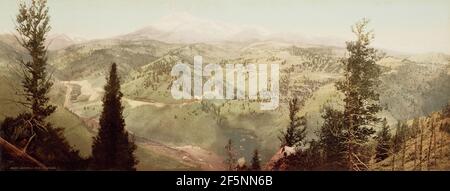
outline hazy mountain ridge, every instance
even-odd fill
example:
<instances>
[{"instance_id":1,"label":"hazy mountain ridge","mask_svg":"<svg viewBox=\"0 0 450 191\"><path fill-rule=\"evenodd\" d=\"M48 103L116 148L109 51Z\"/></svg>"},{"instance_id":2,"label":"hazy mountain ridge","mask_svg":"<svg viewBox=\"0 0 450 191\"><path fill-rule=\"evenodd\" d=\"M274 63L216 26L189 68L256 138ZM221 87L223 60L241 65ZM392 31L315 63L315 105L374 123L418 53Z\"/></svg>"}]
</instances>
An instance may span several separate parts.
<instances>
[{"instance_id":1,"label":"hazy mountain ridge","mask_svg":"<svg viewBox=\"0 0 450 191\"><path fill-rule=\"evenodd\" d=\"M59 50L51 53L49 57L49 63L65 74L65 78L77 79L93 77L97 77L104 74L105 67L113 62L118 63L120 74L126 74L131 71L135 70L153 60L165 54L167 50L171 49L173 45L171 45L157 41L146 40L148 41L132 41L112 40L108 39L106 40L100 40L82 44L71 46L65 49Z\"/></svg>"},{"instance_id":2,"label":"hazy mountain ridge","mask_svg":"<svg viewBox=\"0 0 450 191\"><path fill-rule=\"evenodd\" d=\"M383 84L382 82L380 89L381 97L381 103L387 106L387 109L391 111L396 118L400 120L405 120L410 118L428 114L437 110L447 104L450 99L450 77L447 72L448 65L435 65L431 63L426 64L418 63L406 60L401 60L399 66L396 66L393 73L388 73L382 76Z\"/></svg>"},{"instance_id":3,"label":"hazy mountain ridge","mask_svg":"<svg viewBox=\"0 0 450 191\"><path fill-rule=\"evenodd\" d=\"M49 50L57 50L62 49L68 47L72 45L79 44L88 41L88 39L81 37L76 36L72 36L65 34L52 34L47 37L47 45Z\"/></svg>"}]
</instances>

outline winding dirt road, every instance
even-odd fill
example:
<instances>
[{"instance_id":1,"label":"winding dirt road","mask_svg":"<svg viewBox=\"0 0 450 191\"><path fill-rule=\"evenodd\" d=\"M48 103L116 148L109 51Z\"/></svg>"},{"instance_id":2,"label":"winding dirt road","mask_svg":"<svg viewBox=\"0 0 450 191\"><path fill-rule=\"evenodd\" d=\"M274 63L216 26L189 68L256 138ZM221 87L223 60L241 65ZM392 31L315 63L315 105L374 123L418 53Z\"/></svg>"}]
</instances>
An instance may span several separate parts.
<instances>
[{"instance_id":1,"label":"winding dirt road","mask_svg":"<svg viewBox=\"0 0 450 191\"><path fill-rule=\"evenodd\" d=\"M70 97L73 90L73 85L79 85L81 88L81 95L88 95L89 97L89 101L94 101L100 99L102 94L103 94L103 90L100 88L93 87L87 80L84 80L80 81L62 81L62 82L66 87L67 89L65 97L64 107L69 108L71 107ZM180 107L196 103L200 103L200 100L188 100L184 101L181 103L166 103L149 101L135 100L129 98L123 97L122 100L126 102L132 109L141 106L146 105L153 106L159 108L165 107L168 106L180 106Z\"/></svg>"}]
</instances>

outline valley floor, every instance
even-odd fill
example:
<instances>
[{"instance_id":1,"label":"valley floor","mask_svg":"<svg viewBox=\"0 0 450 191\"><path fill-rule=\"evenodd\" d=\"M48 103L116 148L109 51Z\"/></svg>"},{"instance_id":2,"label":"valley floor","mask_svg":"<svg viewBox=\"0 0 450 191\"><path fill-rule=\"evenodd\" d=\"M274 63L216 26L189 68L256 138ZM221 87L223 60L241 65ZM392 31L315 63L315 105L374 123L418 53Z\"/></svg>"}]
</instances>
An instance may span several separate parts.
<instances>
[{"instance_id":1,"label":"valley floor","mask_svg":"<svg viewBox=\"0 0 450 191\"><path fill-rule=\"evenodd\" d=\"M155 155L160 155L169 160L174 160L182 165L174 167L185 169L216 170L224 170L225 166L221 157L214 153L201 148L197 146L187 145L183 146L171 147L158 142L149 140L144 138L137 137L136 140L139 150L142 150L139 154L137 159L144 162L148 160L138 157L142 156L142 152L149 152ZM98 119L86 118L81 114L78 113L71 107L77 104L72 101L74 85L80 86L80 91L78 95L90 95L89 100L93 101L100 98L101 89L95 88L87 81L62 81L66 88L64 104L64 107L82 119L89 128L92 133L95 133L98 126ZM154 107L163 107L167 105L165 103L141 101L129 99L124 97L123 100L129 104L132 108L146 105ZM144 164L138 166L138 170L159 170ZM190 103L180 103L180 106ZM134 136L136 136L133 132L129 132ZM159 167L163 169L168 167ZM170 170L177 170L175 169L167 169Z\"/></svg>"}]
</instances>

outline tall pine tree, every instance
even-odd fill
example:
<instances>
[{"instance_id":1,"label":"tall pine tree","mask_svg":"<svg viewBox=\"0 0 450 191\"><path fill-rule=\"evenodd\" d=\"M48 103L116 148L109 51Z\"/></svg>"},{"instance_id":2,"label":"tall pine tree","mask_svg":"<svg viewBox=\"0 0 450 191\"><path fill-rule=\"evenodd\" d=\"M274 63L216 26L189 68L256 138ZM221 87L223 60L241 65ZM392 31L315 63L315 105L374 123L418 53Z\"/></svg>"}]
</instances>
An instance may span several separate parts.
<instances>
[{"instance_id":1,"label":"tall pine tree","mask_svg":"<svg viewBox=\"0 0 450 191\"><path fill-rule=\"evenodd\" d=\"M344 124L344 119L343 112L328 107L324 109L324 114L321 116L324 118L324 122L319 132L320 144L323 149L325 166L328 169L338 170L342 170L346 169L345 166L345 159L344 155L346 147L345 147Z\"/></svg>"},{"instance_id":2,"label":"tall pine tree","mask_svg":"<svg viewBox=\"0 0 450 191\"><path fill-rule=\"evenodd\" d=\"M260 171L261 169L260 162L260 158L259 153L257 149L256 150L255 148L254 153L252 160L251 166L251 170L256 171Z\"/></svg>"},{"instance_id":3,"label":"tall pine tree","mask_svg":"<svg viewBox=\"0 0 450 191\"><path fill-rule=\"evenodd\" d=\"M129 136L125 128L125 124L123 116L123 107L121 103L122 94L120 90L120 80L117 73L117 66L114 62L111 67L110 73L105 86L105 93L103 99L103 110L100 119L100 128L98 134L95 138L92 148L92 168L100 170L135 170L135 166L137 163L134 153L136 146Z\"/></svg>"},{"instance_id":4,"label":"tall pine tree","mask_svg":"<svg viewBox=\"0 0 450 191\"><path fill-rule=\"evenodd\" d=\"M289 118L290 120L288 128L284 131L282 133L280 137L279 138L281 142L281 147L288 146L290 147L301 146L306 136L307 122L305 117L303 116L300 117L296 115L300 110L299 106L299 102L298 98L293 98L289 103Z\"/></svg>"},{"instance_id":5,"label":"tall pine tree","mask_svg":"<svg viewBox=\"0 0 450 191\"><path fill-rule=\"evenodd\" d=\"M50 18L48 14L48 8L45 0L32 0L29 5L23 2L19 5L19 13L16 18L16 30L18 34L16 37L20 44L28 53L29 57L20 61L19 75L21 78L22 90L16 93L23 96L25 100L17 102L26 107L29 114L22 119L28 121L20 127L22 134L28 134L29 139L25 146L26 148L29 145L38 132L39 130L46 131L47 125L45 119L55 111L56 107L50 104L48 94L53 84L51 80L51 76L48 75L46 70L47 64L47 50L45 45L46 37L51 28L49 24Z\"/></svg>"},{"instance_id":6,"label":"tall pine tree","mask_svg":"<svg viewBox=\"0 0 450 191\"><path fill-rule=\"evenodd\" d=\"M364 19L353 27L353 31L357 37L356 41L347 42L347 50L349 54L349 58L341 60L344 67L344 79L336 84L337 89L344 94L344 125L345 129L344 134L346 147L345 154L345 158L347 165L347 170L363 170L368 168L363 160L362 151L364 145L375 132L372 127L381 120L376 116L377 112L381 110L379 103L379 94L375 91L380 82L379 77L381 73L381 69L376 63L379 58L375 49L369 46L373 36L371 32L366 32L366 27L369 21Z\"/></svg>"},{"instance_id":7,"label":"tall pine tree","mask_svg":"<svg viewBox=\"0 0 450 191\"><path fill-rule=\"evenodd\" d=\"M377 142L376 150L376 154L375 159L377 162L386 159L389 155L391 143L391 136L389 126L386 119L385 118L382 122L382 127L375 138Z\"/></svg>"},{"instance_id":8,"label":"tall pine tree","mask_svg":"<svg viewBox=\"0 0 450 191\"><path fill-rule=\"evenodd\" d=\"M46 70L47 62L47 49L45 45L46 37L51 28L49 24L50 18L48 14L48 8L46 4L46 0L32 0L31 5L27 6L24 2L20 4L19 13L16 18L17 24L16 30L18 34L17 38L22 46L27 50L31 59L23 60L21 62L23 94L22 94L27 100L22 104L30 108L33 119L32 124L37 127L41 127L44 119L50 115L55 111L56 107L49 104L49 99L48 94L53 84L51 81L51 76L48 75Z\"/></svg>"},{"instance_id":9,"label":"tall pine tree","mask_svg":"<svg viewBox=\"0 0 450 191\"><path fill-rule=\"evenodd\" d=\"M231 139L229 139L227 145L225 147L226 154L227 158L226 157L225 164L227 165L227 169L228 171L232 171L235 170L236 166L236 161L237 163L236 156L236 155L233 144Z\"/></svg>"}]
</instances>

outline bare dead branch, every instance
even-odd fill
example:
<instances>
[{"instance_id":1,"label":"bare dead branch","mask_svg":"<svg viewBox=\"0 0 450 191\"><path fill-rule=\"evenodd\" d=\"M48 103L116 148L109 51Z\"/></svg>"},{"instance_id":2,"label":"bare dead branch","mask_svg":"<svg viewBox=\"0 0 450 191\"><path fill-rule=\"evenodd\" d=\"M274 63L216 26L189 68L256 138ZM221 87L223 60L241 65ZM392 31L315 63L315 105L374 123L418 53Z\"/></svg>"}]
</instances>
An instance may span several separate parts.
<instances>
[{"instance_id":1,"label":"bare dead branch","mask_svg":"<svg viewBox=\"0 0 450 191\"><path fill-rule=\"evenodd\" d=\"M43 164L34 158L29 155L25 152L19 149L15 146L0 137L0 147L5 151L11 155L16 158L22 159L28 161L32 163L38 167L42 170L44 170L45 171L49 169Z\"/></svg>"}]
</instances>

